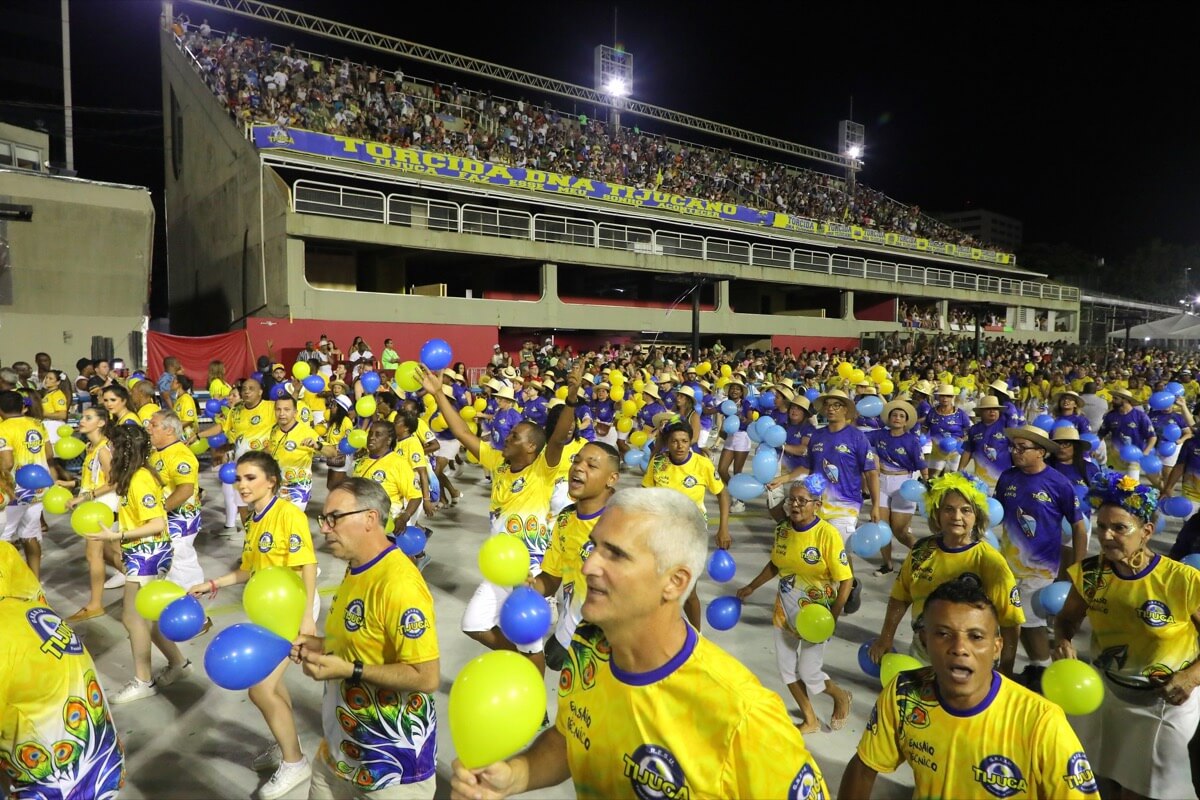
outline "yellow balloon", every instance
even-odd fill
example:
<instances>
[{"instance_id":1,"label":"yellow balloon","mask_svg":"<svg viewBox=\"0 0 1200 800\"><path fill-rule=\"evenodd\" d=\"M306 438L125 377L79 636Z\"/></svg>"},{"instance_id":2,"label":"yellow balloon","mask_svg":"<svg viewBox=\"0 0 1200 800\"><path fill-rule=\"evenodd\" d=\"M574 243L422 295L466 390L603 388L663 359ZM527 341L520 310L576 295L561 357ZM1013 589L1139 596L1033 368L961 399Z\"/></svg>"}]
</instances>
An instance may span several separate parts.
<instances>
[{"instance_id":1,"label":"yellow balloon","mask_svg":"<svg viewBox=\"0 0 1200 800\"><path fill-rule=\"evenodd\" d=\"M449 721L451 734L457 756L468 769L476 769L507 759L524 748L537 732L546 711L546 693L541 673L526 657L514 651L495 651L480 656L467 663L455 678L449 697Z\"/></svg>"},{"instance_id":2,"label":"yellow balloon","mask_svg":"<svg viewBox=\"0 0 1200 800\"><path fill-rule=\"evenodd\" d=\"M620 413L625 416L631 417L636 414L637 409L635 401L627 400L621 403Z\"/></svg>"},{"instance_id":3,"label":"yellow balloon","mask_svg":"<svg viewBox=\"0 0 1200 800\"><path fill-rule=\"evenodd\" d=\"M838 364L837 369L837 373L838 377L845 379L849 376L854 369L853 364L847 361L843 361Z\"/></svg>"},{"instance_id":4,"label":"yellow balloon","mask_svg":"<svg viewBox=\"0 0 1200 800\"><path fill-rule=\"evenodd\" d=\"M697 365L696 371L699 376L703 376L711 372L712 366L709 361L704 361Z\"/></svg>"},{"instance_id":5,"label":"yellow balloon","mask_svg":"<svg viewBox=\"0 0 1200 800\"><path fill-rule=\"evenodd\" d=\"M640 448L644 446L648 439L648 435L645 431L639 430L630 434L629 441L634 447Z\"/></svg>"},{"instance_id":6,"label":"yellow balloon","mask_svg":"<svg viewBox=\"0 0 1200 800\"><path fill-rule=\"evenodd\" d=\"M362 429L354 429L347 434L347 438L350 445L356 450L364 448L367 444L368 436L367 431Z\"/></svg>"},{"instance_id":7,"label":"yellow balloon","mask_svg":"<svg viewBox=\"0 0 1200 800\"><path fill-rule=\"evenodd\" d=\"M881 395L891 395L895 389L894 382L890 379L886 378L878 383L878 389Z\"/></svg>"},{"instance_id":8,"label":"yellow balloon","mask_svg":"<svg viewBox=\"0 0 1200 800\"><path fill-rule=\"evenodd\" d=\"M524 583L530 568L529 553L523 542L515 536L506 534L495 534L485 541L478 555L478 561L481 572L486 579L500 586L517 586Z\"/></svg>"},{"instance_id":9,"label":"yellow balloon","mask_svg":"<svg viewBox=\"0 0 1200 800\"><path fill-rule=\"evenodd\" d=\"M625 388L623 384L621 385L615 385L610 391L610 398L614 401L619 402L625 399Z\"/></svg>"},{"instance_id":10,"label":"yellow balloon","mask_svg":"<svg viewBox=\"0 0 1200 800\"><path fill-rule=\"evenodd\" d=\"M406 392L414 392L419 390L422 385L418 372L418 365L416 361L409 360L401 363L397 369L395 375L395 379L398 386Z\"/></svg>"},{"instance_id":11,"label":"yellow balloon","mask_svg":"<svg viewBox=\"0 0 1200 800\"><path fill-rule=\"evenodd\" d=\"M459 412L464 421L470 421L475 417L478 412L473 406L466 406Z\"/></svg>"},{"instance_id":12,"label":"yellow balloon","mask_svg":"<svg viewBox=\"0 0 1200 800\"><path fill-rule=\"evenodd\" d=\"M560 386L555 392L555 397L565 400L567 396L568 390L567 386Z\"/></svg>"},{"instance_id":13,"label":"yellow balloon","mask_svg":"<svg viewBox=\"0 0 1200 800\"><path fill-rule=\"evenodd\" d=\"M888 377L888 372L884 366L878 364L871 367L869 374L872 382L878 384Z\"/></svg>"},{"instance_id":14,"label":"yellow balloon","mask_svg":"<svg viewBox=\"0 0 1200 800\"><path fill-rule=\"evenodd\" d=\"M720 369L720 373L722 377L728 377L732 376L732 367L728 364L722 364Z\"/></svg>"},{"instance_id":15,"label":"yellow balloon","mask_svg":"<svg viewBox=\"0 0 1200 800\"><path fill-rule=\"evenodd\" d=\"M63 435L60 430L60 437L54 445L54 452L56 457L65 461L70 461L82 454L86 448L85 443L80 439L72 435Z\"/></svg>"},{"instance_id":16,"label":"yellow balloon","mask_svg":"<svg viewBox=\"0 0 1200 800\"><path fill-rule=\"evenodd\" d=\"M629 417L623 417L617 420L616 425L617 431L627 433L632 429L633 423Z\"/></svg>"},{"instance_id":17,"label":"yellow balloon","mask_svg":"<svg viewBox=\"0 0 1200 800\"><path fill-rule=\"evenodd\" d=\"M157 621L168 604L186 595L186 591L178 584L165 580L152 580L140 587L135 597L135 607L139 615L150 621Z\"/></svg>"},{"instance_id":18,"label":"yellow balloon","mask_svg":"<svg viewBox=\"0 0 1200 800\"><path fill-rule=\"evenodd\" d=\"M209 450L209 445L207 439L201 438L189 445L189 449L196 455L200 455Z\"/></svg>"},{"instance_id":19,"label":"yellow balloon","mask_svg":"<svg viewBox=\"0 0 1200 800\"><path fill-rule=\"evenodd\" d=\"M58 515L66 513L68 509L68 504L72 498L70 490L61 486L55 486L47 489L42 498L43 507L45 511L51 514Z\"/></svg>"},{"instance_id":20,"label":"yellow balloon","mask_svg":"<svg viewBox=\"0 0 1200 800\"><path fill-rule=\"evenodd\" d=\"M479 428L477 423L473 420L466 422L467 427L470 432L474 434L478 434Z\"/></svg>"},{"instance_id":21,"label":"yellow balloon","mask_svg":"<svg viewBox=\"0 0 1200 800\"><path fill-rule=\"evenodd\" d=\"M266 628L290 642L296 638L305 614L311 614L312 608L308 601L305 586L299 574L288 567L276 566L258 571L252 575L243 594L243 605L251 622Z\"/></svg>"},{"instance_id":22,"label":"yellow balloon","mask_svg":"<svg viewBox=\"0 0 1200 800\"><path fill-rule=\"evenodd\" d=\"M645 389L645 383L641 378L635 379L632 383L633 390L639 394Z\"/></svg>"},{"instance_id":23,"label":"yellow balloon","mask_svg":"<svg viewBox=\"0 0 1200 800\"><path fill-rule=\"evenodd\" d=\"M435 432L440 432L446 430L448 426L448 424L443 416L440 415L433 418L430 423L430 428Z\"/></svg>"},{"instance_id":24,"label":"yellow balloon","mask_svg":"<svg viewBox=\"0 0 1200 800\"><path fill-rule=\"evenodd\" d=\"M297 361L292 368L292 374L297 380L302 380L311 374L311 368L309 364L302 361Z\"/></svg>"},{"instance_id":25,"label":"yellow balloon","mask_svg":"<svg viewBox=\"0 0 1200 800\"><path fill-rule=\"evenodd\" d=\"M848 382L852 384L857 384L863 382L867 376L862 369L853 369L847 379Z\"/></svg>"},{"instance_id":26,"label":"yellow balloon","mask_svg":"<svg viewBox=\"0 0 1200 800\"><path fill-rule=\"evenodd\" d=\"M730 383L730 377L722 376L715 381L715 387L719 389L723 388Z\"/></svg>"},{"instance_id":27,"label":"yellow balloon","mask_svg":"<svg viewBox=\"0 0 1200 800\"><path fill-rule=\"evenodd\" d=\"M476 411L480 412L485 411L487 406L487 402L485 398L479 397L474 401L473 406Z\"/></svg>"},{"instance_id":28,"label":"yellow balloon","mask_svg":"<svg viewBox=\"0 0 1200 800\"><path fill-rule=\"evenodd\" d=\"M888 653L883 656L880 665L880 673L881 684L886 687L893 681L899 672L918 669L924 666L919 660L906 654Z\"/></svg>"},{"instance_id":29,"label":"yellow balloon","mask_svg":"<svg viewBox=\"0 0 1200 800\"><path fill-rule=\"evenodd\" d=\"M360 418L372 417L376 413L377 405L375 398L370 395L364 395L356 401L355 409Z\"/></svg>"},{"instance_id":30,"label":"yellow balloon","mask_svg":"<svg viewBox=\"0 0 1200 800\"><path fill-rule=\"evenodd\" d=\"M818 644L826 641L833 635L836 623L829 609L817 603L808 603L799 609L795 617L794 624L795 628L804 640Z\"/></svg>"},{"instance_id":31,"label":"yellow balloon","mask_svg":"<svg viewBox=\"0 0 1200 800\"><path fill-rule=\"evenodd\" d=\"M112 510L102 502L91 500L77 506L72 513L71 520L72 528L78 535L97 534L101 529L110 530L115 519Z\"/></svg>"}]
</instances>

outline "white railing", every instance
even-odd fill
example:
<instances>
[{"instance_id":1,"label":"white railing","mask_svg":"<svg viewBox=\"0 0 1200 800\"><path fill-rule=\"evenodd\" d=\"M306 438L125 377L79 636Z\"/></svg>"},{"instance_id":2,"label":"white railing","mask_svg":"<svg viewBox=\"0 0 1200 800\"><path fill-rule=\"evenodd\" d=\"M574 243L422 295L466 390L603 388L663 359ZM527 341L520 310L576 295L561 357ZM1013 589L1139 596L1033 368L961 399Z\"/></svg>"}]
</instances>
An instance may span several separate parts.
<instances>
[{"instance_id":1,"label":"white railing","mask_svg":"<svg viewBox=\"0 0 1200 800\"><path fill-rule=\"evenodd\" d=\"M1079 301L1079 289L1075 287L897 263L842 254L604 222L587 219L469 204L350 187L299 178L292 183L292 209L297 212L432 230L655 255L666 255L712 262L808 271L823 274L1000 295L1071 301Z\"/></svg>"}]
</instances>

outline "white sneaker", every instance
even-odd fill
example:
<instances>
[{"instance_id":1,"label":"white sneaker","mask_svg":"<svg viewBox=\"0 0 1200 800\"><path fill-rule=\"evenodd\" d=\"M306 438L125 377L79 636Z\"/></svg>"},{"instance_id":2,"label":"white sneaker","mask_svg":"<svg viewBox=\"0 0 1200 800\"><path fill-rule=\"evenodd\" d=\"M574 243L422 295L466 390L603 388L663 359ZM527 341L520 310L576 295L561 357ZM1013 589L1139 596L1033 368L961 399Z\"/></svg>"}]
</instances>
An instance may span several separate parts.
<instances>
[{"instance_id":1,"label":"white sneaker","mask_svg":"<svg viewBox=\"0 0 1200 800\"><path fill-rule=\"evenodd\" d=\"M158 691L154 682L144 683L135 677L127 683L121 690L108 697L109 704L114 705L132 702L157 695Z\"/></svg>"},{"instance_id":2,"label":"white sneaker","mask_svg":"<svg viewBox=\"0 0 1200 800\"><path fill-rule=\"evenodd\" d=\"M280 746L277 743L272 745L256 757L252 763L252 768L256 771L260 771L277 768L281 762L282 755Z\"/></svg>"},{"instance_id":3,"label":"white sneaker","mask_svg":"<svg viewBox=\"0 0 1200 800\"><path fill-rule=\"evenodd\" d=\"M117 573L110 577L104 584L104 589L114 589L123 587L126 582L126 576L122 573Z\"/></svg>"},{"instance_id":4,"label":"white sneaker","mask_svg":"<svg viewBox=\"0 0 1200 800\"><path fill-rule=\"evenodd\" d=\"M192 664L190 660L186 660L183 664L175 666L169 665L161 669L155 676L153 682L155 686L169 686L192 671Z\"/></svg>"},{"instance_id":5,"label":"white sneaker","mask_svg":"<svg viewBox=\"0 0 1200 800\"><path fill-rule=\"evenodd\" d=\"M282 796L310 778L312 773L311 763L305 756L300 762L292 763L282 762L271 778L262 788L259 792L259 796L265 800L273 800Z\"/></svg>"},{"instance_id":6,"label":"white sneaker","mask_svg":"<svg viewBox=\"0 0 1200 800\"><path fill-rule=\"evenodd\" d=\"M743 513L746 509L745 503L739 500L734 500L730 506L730 513Z\"/></svg>"}]
</instances>

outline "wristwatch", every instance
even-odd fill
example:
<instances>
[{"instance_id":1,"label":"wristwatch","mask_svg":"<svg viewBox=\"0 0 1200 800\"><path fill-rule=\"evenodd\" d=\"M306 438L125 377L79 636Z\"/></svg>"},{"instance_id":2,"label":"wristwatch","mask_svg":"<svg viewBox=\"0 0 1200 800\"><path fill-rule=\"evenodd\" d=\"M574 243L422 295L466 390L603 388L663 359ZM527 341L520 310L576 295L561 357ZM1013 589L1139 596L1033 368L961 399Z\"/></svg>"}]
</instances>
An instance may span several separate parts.
<instances>
[{"instance_id":1,"label":"wristwatch","mask_svg":"<svg viewBox=\"0 0 1200 800\"><path fill-rule=\"evenodd\" d=\"M351 676L348 680L349 683L353 685L357 685L361 683L364 667L362 660L356 659L353 662L353 671Z\"/></svg>"}]
</instances>

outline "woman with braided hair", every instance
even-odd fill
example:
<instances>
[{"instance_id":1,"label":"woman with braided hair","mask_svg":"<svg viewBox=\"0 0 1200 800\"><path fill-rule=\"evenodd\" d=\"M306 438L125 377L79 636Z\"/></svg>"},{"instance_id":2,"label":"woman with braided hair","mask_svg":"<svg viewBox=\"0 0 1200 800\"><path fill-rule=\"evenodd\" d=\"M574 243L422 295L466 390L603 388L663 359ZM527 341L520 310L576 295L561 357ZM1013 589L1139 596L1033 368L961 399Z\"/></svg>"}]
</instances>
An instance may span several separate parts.
<instances>
[{"instance_id":1,"label":"woman with braided hair","mask_svg":"<svg viewBox=\"0 0 1200 800\"><path fill-rule=\"evenodd\" d=\"M1098 778L1119 785L1121 797L1195 798L1187 746L1200 721L1200 662L1196 628L1200 627L1200 571L1156 554L1148 547L1155 528L1159 491L1118 472L1101 472L1092 482L1088 497L1096 510L1093 529L1102 551L1067 568L1072 587L1061 612L1055 618L1055 658L1079 658L1072 641L1086 615L1092 626L1090 661L1104 674L1104 698L1100 709L1090 716L1071 718Z\"/></svg>"},{"instance_id":2,"label":"woman with braided hair","mask_svg":"<svg viewBox=\"0 0 1200 800\"><path fill-rule=\"evenodd\" d=\"M108 481L119 499L117 524L110 530L102 530L87 539L119 543L126 576L124 589L122 621L128 631L134 664L134 676L124 687L109 698L110 704L123 704L158 694L157 679L173 680L173 674L185 668L187 662L176 644L163 637L155 624L149 622L137 612L135 603L138 590L145 584L165 576L172 565L172 548L167 523L161 479L148 462L152 448L149 436L140 425L117 424L106 432L112 447L111 466ZM151 672L151 641L168 658L168 666L155 677Z\"/></svg>"},{"instance_id":3,"label":"woman with braided hair","mask_svg":"<svg viewBox=\"0 0 1200 800\"><path fill-rule=\"evenodd\" d=\"M918 636L926 599L939 585L968 573L974 576L997 610L1003 639L999 671L1010 677L1016 653L1019 627L1025 620L1015 579L1002 554L982 538L989 522L987 498L980 486L958 472L931 479L925 496L929 527L933 534L916 542L901 567L892 588L880 634L868 649L869 657L878 664L891 647L900 623L911 606L913 636L910 653L925 663L929 661Z\"/></svg>"}]
</instances>

